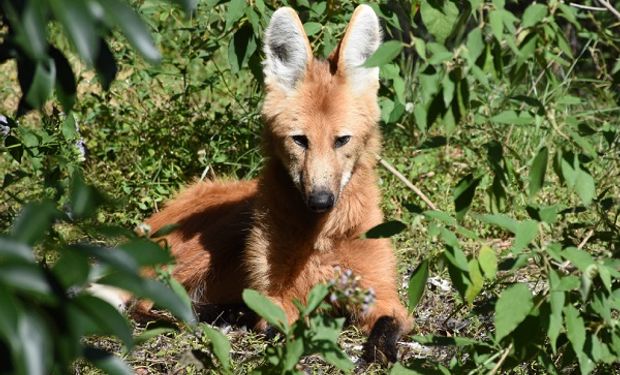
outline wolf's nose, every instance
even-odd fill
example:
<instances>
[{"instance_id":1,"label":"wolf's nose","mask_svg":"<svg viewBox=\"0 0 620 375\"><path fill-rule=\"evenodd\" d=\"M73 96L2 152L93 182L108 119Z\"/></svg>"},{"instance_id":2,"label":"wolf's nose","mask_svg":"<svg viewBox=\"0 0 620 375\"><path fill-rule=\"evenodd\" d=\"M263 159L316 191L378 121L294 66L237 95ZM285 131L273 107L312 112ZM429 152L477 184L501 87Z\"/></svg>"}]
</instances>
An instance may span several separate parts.
<instances>
[{"instance_id":1,"label":"wolf's nose","mask_svg":"<svg viewBox=\"0 0 620 375\"><path fill-rule=\"evenodd\" d=\"M312 191L308 199L308 207L313 211L318 213L323 212L329 210L333 207L334 203L334 195L329 191L323 190L316 191Z\"/></svg>"}]
</instances>

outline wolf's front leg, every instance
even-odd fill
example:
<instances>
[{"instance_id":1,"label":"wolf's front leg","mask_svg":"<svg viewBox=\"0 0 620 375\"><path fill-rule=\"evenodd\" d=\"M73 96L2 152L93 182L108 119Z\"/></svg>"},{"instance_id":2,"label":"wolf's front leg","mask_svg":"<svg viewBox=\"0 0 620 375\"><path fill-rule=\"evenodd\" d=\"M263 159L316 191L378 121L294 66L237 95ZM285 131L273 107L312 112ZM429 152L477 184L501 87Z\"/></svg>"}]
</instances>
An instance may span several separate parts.
<instances>
[{"instance_id":1,"label":"wolf's front leg","mask_svg":"<svg viewBox=\"0 0 620 375\"><path fill-rule=\"evenodd\" d=\"M397 352L396 343L400 336L411 331L413 324L412 318L400 300L397 289L397 278L396 261L391 244L388 240L359 240L351 243L347 256L342 263L350 268L359 277L362 288L371 289L375 292L376 299L374 304L365 312L357 314L357 320L361 329L368 334L368 339L365 345L363 358L368 361L395 362L397 358Z\"/></svg>"},{"instance_id":2,"label":"wolf's front leg","mask_svg":"<svg viewBox=\"0 0 620 375\"><path fill-rule=\"evenodd\" d=\"M397 362L397 352L396 341L403 335L411 331L412 327L412 320L407 311L397 298L385 299L377 299L374 306L365 314L363 314L359 319L361 327L368 335L368 339L364 346L363 357L368 362Z\"/></svg>"}]
</instances>

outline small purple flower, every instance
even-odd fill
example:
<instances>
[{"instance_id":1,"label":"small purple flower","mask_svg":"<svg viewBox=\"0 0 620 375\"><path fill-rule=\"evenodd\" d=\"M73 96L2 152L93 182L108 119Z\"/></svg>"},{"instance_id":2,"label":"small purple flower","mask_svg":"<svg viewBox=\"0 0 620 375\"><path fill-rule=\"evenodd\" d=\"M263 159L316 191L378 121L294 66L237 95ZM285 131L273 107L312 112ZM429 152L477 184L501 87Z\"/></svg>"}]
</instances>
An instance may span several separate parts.
<instances>
[{"instance_id":1,"label":"small purple flower","mask_svg":"<svg viewBox=\"0 0 620 375\"><path fill-rule=\"evenodd\" d=\"M85 161L86 159L86 149L84 140L81 138L75 142L75 146L79 154L79 155L78 159L81 161Z\"/></svg>"},{"instance_id":2,"label":"small purple flower","mask_svg":"<svg viewBox=\"0 0 620 375\"><path fill-rule=\"evenodd\" d=\"M8 125L8 121L6 117L2 115L0 115L0 135L2 138L6 138L9 134L10 132L10 128Z\"/></svg>"}]
</instances>

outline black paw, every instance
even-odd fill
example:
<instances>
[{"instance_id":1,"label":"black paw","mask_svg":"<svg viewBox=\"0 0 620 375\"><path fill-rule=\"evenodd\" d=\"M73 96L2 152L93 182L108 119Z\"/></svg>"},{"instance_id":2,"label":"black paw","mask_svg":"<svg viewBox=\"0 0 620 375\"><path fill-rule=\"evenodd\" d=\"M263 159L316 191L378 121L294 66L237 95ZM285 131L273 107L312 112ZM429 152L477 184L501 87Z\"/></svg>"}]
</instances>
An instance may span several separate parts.
<instances>
[{"instance_id":1,"label":"black paw","mask_svg":"<svg viewBox=\"0 0 620 375\"><path fill-rule=\"evenodd\" d=\"M264 331L265 338L270 341L273 341L280 336L280 331L276 328L273 326L269 324L265 330Z\"/></svg>"},{"instance_id":2,"label":"black paw","mask_svg":"<svg viewBox=\"0 0 620 375\"><path fill-rule=\"evenodd\" d=\"M377 320L370 333L367 341L364 345L362 358L367 362L375 362L385 364L397 361L397 350L396 343L400 335L400 325L395 318L388 316L382 316Z\"/></svg>"}]
</instances>

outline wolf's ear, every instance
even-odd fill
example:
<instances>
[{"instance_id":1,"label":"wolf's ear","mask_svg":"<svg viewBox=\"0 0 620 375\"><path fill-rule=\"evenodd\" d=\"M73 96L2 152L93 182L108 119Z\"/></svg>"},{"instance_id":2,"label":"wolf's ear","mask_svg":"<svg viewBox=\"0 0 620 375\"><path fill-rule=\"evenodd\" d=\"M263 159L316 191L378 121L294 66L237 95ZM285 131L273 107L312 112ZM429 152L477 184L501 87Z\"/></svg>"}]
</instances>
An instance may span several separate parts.
<instances>
[{"instance_id":1,"label":"wolf's ear","mask_svg":"<svg viewBox=\"0 0 620 375\"><path fill-rule=\"evenodd\" d=\"M264 50L266 57L264 64L265 83L277 82L286 90L292 90L305 72L308 64L312 58L312 51L309 42L297 13L292 8L284 7L275 11L271 19L265 34Z\"/></svg>"},{"instance_id":2,"label":"wolf's ear","mask_svg":"<svg viewBox=\"0 0 620 375\"><path fill-rule=\"evenodd\" d=\"M370 86L378 86L379 68L366 68L361 66L366 60L370 56L377 50L382 40L382 33L378 17L370 6L362 4L356 8L348 25L337 52L337 66L339 71L343 71L354 90L360 92L366 89Z\"/></svg>"}]
</instances>

